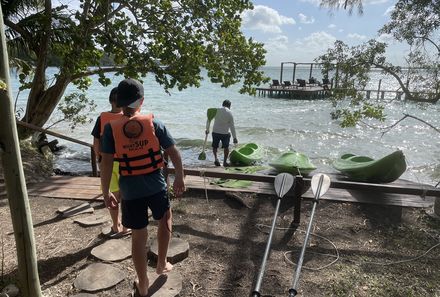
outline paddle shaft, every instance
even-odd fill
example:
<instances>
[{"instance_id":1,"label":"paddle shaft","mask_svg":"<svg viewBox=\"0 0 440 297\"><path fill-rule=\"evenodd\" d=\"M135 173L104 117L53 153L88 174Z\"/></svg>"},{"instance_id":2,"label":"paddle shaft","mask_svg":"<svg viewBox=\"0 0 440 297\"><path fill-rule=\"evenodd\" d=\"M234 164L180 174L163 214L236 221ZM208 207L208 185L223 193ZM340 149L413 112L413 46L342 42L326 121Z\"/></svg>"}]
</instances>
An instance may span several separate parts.
<instances>
[{"instance_id":1,"label":"paddle shaft","mask_svg":"<svg viewBox=\"0 0 440 297\"><path fill-rule=\"evenodd\" d=\"M311 230L312 225L315 211L320 195L324 177L325 176L321 175L319 181L316 193L315 194L314 201L308 226L304 241L298 262L296 269L295 276L292 287L289 291L289 297L293 297L297 295L297 291L296 289L298 284L304 256L308 241Z\"/></svg>"},{"instance_id":2,"label":"paddle shaft","mask_svg":"<svg viewBox=\"0 0 440 297\"><path fill-rule=\"evenodd\" d=\"M208 134L205 134L205 139L204 140L202 152L204 152L206 147L207 139L208 138Z\"/></svg>"},{"instance_id":3,"label":"paddle shaft","mask_svg":"<svg viewBox=\"0 0 440 297\"><path fill-rule=\"evenodd\" d=\"M275 229L276 221L278 214L281 201L281 196L277 201L276 208L268 240L267 242L265 251L260 269L257 280L254 290L251 295L253 297L260 297L261 295L259 291L260 291L260 289L265 270L268 254L269 254L274 230Z\"/></svg>"}]
</instances>

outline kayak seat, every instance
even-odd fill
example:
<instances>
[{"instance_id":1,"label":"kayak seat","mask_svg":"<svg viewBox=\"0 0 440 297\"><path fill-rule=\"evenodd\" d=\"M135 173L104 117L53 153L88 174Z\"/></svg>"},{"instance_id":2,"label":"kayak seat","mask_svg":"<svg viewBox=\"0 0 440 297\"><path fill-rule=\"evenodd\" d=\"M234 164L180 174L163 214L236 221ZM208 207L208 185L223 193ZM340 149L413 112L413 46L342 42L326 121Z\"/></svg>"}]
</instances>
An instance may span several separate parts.
<instances>
[{"instance_id":1,"label":"kayak seat","mask_svg":"<svg viewBox=\"0 0 440 297\"><path fill-rule=\"evenodd\" d=\"M345 160L351 157L353 157L356 155L348 153L347 154L343 154L340 158Z\"/></svg>"},{"instance_id":2,"label":"kayak seat","mask_svg":"<svg viewBox=\"0 0 440 297\"><path fill-rule=\"evenodd\" d=\"M243 154L244 155L249 155L253 153L254 151L254 149L248 146L244 147L240 149L239 148L239 152Z\"/></svg>"},{"instance_id":3,"label":"kayak seat","mask_svg":"<svg viewBox=\"0 0 440 297\"><path fill-rule=\"evenodd\" d=\"M366 156L352 156L354 157L350 157L349 160L355 162L368 162L373 161L375 160L371 158Z\"/></svg>"},{"instance_id":4,"label":"kayak seat","mask_svg":"<svg viewBox=\"0 0 440 297\"><path fill-rule=\"evenodd\" d=\"M254 143L250 143L246 146L251 148L255 149L254 150L258 148L258 145Z\"/></svg>"}]
</instances>

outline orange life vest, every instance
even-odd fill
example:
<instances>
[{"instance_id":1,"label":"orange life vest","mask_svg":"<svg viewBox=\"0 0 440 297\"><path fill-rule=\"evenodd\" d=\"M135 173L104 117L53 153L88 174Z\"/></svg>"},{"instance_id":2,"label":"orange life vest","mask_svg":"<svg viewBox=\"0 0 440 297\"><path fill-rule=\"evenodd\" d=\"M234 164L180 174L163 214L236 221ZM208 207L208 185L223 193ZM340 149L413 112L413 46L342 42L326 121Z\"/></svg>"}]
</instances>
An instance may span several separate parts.
<instances>
[{"instance_id":1,"label":"orange life vest","mask_svg":"<svg viewBox=\"0 0 440 297\"><path fill-rule=\"evenodd\" d=\"M115 160L119 162L119 168L120 174L124 176L148 174L164 166L164 162L159 141L155 134L153 122L153 114L145 115L141 115L137 113L132 117L122 117L121 119L110 122L115 143Z\"/></svg>"},{"instance_id":2,"label":"orange life vest","mask_svg":"<svg viewBox=\"0 0 440 297\"><path fill-rule=\"evenodd\" d=\"M109 112L102 112L100 116L100 135L102 136L104 132L104 129L105 125L111 121L116 120L122 118L123 114L122 112L117 113Z\"/></svg>"}]
</instances>

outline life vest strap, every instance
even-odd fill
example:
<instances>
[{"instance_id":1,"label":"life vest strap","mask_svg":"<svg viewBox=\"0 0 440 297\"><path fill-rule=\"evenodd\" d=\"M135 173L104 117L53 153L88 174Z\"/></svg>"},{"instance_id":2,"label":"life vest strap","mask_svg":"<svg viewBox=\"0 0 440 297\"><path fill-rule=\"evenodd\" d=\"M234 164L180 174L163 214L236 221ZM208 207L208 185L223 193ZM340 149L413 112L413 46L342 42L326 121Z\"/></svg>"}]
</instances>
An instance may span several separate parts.
<instances>
[{"instance_id":1,"label":"life vest strap","mask_svg":"<svg viewBox=\"0 0 440 297\"><path fill-rule=\"evenodd\" d=\"M122 172L123 171L127 171L128 174L132 174L134 172L132 171L141 170L153 167L154 168L158 168L158 164L159 165L163 163L163 159L161 151L154 151L151 147L148 152L148 154L145 154L133 157L128 157L128 155L124 153L122 158L116 158L116 159L119 163L119 170L121 174ZM146 159L150 157L150 161L149 163L145 165L135 166L130 165L130 162ZM156 160L156 158L159 154L160 158Z\"/></svg>"}]
</instances>

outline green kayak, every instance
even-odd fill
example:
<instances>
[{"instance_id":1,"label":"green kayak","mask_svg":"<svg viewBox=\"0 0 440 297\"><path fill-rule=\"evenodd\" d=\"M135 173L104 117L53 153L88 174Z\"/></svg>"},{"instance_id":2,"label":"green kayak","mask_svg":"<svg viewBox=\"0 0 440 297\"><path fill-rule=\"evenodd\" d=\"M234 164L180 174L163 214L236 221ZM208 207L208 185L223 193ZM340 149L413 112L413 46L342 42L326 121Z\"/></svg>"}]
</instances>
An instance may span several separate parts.
<instances>
[{"instance_id":1,"label":"green kayak","mask_svg":"<svg viewBox=\"0 0 440 297\"><path fill-rule=\"evenodd\" d=\"M284 153L275 160L268 164L279 172L283 172L295 174L306 175L317 168L311 163L309 159L305 154L294 151L291 151Z\"/></svg>"},{"instance_id":2,"label":"green kayak","mask_svg":"<svg viewBox=\"0 0 440 297\"><path fill-rule=\"evenodd\" d=\"M258 145L254 143L249 143L244 145L243 145L238 148L232 150L229 157L231 163L235 165L246 166L252 165L256 163L257 161L261 160L263 156L263 152L262 148Z\"/></svg>"},{"instance_id":3,"label":"green kayak","mask_svg":"<svg viewBox=\"0 0 440 297\"><path fill-rule=\"evenodd\" d=\"M356 181L380 183L388 183L396 180L406 171L406 164L405 157L402 151L398 150L380 159L376 160L366 156L361 156L350 154L344 154L332 164L334 168Z\"/></svg>"}]
</instances>

